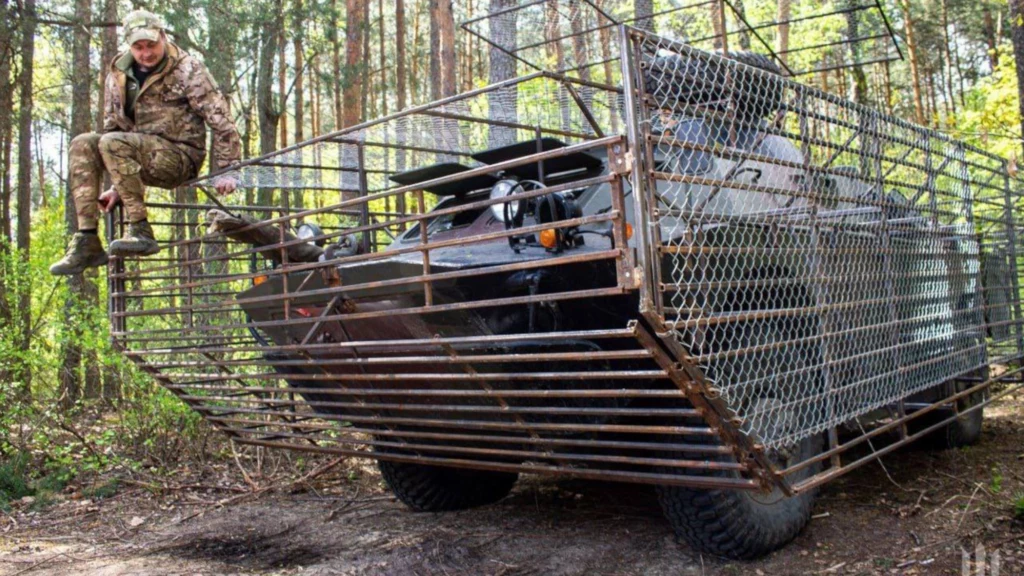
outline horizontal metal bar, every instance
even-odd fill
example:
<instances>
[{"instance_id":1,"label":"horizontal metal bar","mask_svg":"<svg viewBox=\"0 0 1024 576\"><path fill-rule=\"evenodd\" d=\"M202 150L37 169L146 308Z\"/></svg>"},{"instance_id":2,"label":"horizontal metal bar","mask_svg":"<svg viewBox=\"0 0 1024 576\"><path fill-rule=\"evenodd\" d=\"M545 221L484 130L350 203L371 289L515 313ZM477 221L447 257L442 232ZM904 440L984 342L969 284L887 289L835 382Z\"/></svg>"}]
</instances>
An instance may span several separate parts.
<instances>
[{"instance_id":1,"label":"horizontal metal bar","mask_svg":"<svg viewBox=\"0 0 1024 576\"><path fill-rule=\"evenodd\" d=\"M467 459L410 456L388 453L371 453L364 451L249 439L242 438L235 441L244 444L365 458L377 458L391 461L507 472L521 472L562 476L584 479L663 485L680 485L698 488L717 489L754 490L759 488L759 484L750 479L709 476L676 475L661 473L629 472L611 470L603 470L571 468L533 464L512 464L497 462L485 462Z\"/></svg>"},{"instance_id":2,"label":"horizontal metal bar","mask_svg":"<svg viewBox=\"0 0 1024 576\"><path fill-rule=\"evenodd\" d=\"M464 434L449 432L427 432L420 430L397 430L362 428L355 426L345 426L341 428L335 425L306 422L300 423L277 422L276 425L314 431L335 432L343 432L347 434L386 437L413 438L446 442L470 442L476 444L509 444L530 445L543 447L552 446L565 446L583 449L634 450L661 452L671 451L692 454L705 454L734 456L733 448L719 444L693 444L666 442L656 437L649 442L616 440L586 439L577 439L561 437L546 437L534 435L504 436L491 433L485 434ZM258 424L262 422L243 418L223 418L219 420L227 424L248 425Z\"/></svg>"},{"instance_id":3,"label":"horizontal metal bar","mask_svg":"<svg viewBox=\"0 0 1024 576\"><path fill-rule=\"evenodd\" d=\"M716 436L715 431L710 428L690 426L600 424L528 423L513 421L504 422L496 421L448 419L406 418L401 417L348 415L341 416L319 413L315 416L322 420L363 423L381 425L418 426L436 428L483 430L507 430L543 432L577 432L608 433ZM296 413L266 410L237 408L227 410L216 406L194 405L193 408L205 414L207 419L216 422L223 416L241 414L294 417Z\"/></svg>"}]
</instances>

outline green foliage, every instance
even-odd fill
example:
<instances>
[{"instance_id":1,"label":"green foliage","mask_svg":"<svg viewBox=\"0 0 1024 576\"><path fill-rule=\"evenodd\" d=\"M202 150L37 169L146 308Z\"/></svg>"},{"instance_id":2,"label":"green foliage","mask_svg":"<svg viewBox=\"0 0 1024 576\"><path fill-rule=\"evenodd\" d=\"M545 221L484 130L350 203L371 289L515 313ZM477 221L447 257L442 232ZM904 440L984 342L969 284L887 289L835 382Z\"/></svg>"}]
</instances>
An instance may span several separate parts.
<instances>
[{"instance_id":1,"label":"green foliage","mask_svg":"<svg viewBox=\"0 0 1024 576\"><path fill-rule=\"evenodd\" d=\"M112 497L117 494L120 489L120 482L116 479L89 487L82 490L82 496L87 499L96 500L104 499Z\"/></svg>"},{"instance_id":2,"label":"green foliage","mask_svg":"<svg viewBox=\"0 0 1024 576\"><path fill-rule=\"evenodd\" d=\"M1019 110L1017 78L1013 58L1004 55L999 62L999 67L990 75L982 78L966 93L966 107L957 115L954 135L974 145L1007 158L1020 156L1020 132L1021 122ZM1011 47L1004 44L1002 54L1011 54Z\"/></svg>"},{"instance_id":3,"label":"green foliage","mask_svg":"<svg viewBox=\"0 0 1024 576\"><path fill-rule=\"evenodd\" d=\"M33 494L26 477L27 458L18 455L0 463L0 509L7 509L10 502Z\"/></svg>"},{"instance_id":4,"label":"green foliage","mask_svg":"<svg viewBox=\"0 0 1024 576\"><path fill-rule=\"evenodd\" d=\"M993 475L990 484L990 491L995 494L997 494L1001 492L1004 479L1000 469L994 465L991 471Z\"/></svg>"},{"instance_id":5,"label":"green foliage","mask_svg":"<svg viewBox=\"0 0 1024 576\"><path fill-rule=\"evenodd\" d=\"M1024 521L1024 491L1015 493L1014 497L1013 506L1013 510L1014 516L1017 520Z\"/></svg>"}]
</instances>

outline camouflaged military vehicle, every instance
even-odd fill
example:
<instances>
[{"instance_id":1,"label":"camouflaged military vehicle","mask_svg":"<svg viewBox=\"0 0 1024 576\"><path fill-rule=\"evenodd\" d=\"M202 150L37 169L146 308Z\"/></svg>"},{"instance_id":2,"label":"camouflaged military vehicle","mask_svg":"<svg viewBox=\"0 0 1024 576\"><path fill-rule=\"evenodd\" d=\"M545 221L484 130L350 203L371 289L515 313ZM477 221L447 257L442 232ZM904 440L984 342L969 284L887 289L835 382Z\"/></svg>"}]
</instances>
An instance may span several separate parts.
<instances>
[{"instance_id":1,"label":"camouflaged military vehicle","mask_svg":"<svg viewBox=\"0 0 1024 576\"><path fill-rule=\"evenodd\" d=\"M807 524L819 485L916 440L953 447L977 441L993 382L1007 383L998 394L1020 387L1022 340L1016 230L1021 186L1002 158L787 78L793 73L765 55L712 53L617 22L590 2L569 3L595 28L564 36L568 54L607 54L585 75L579 59L563 70L540 70L323 136L238 166L243 188L220 207L196 197L215 173L153 208L166 216L163 257L113 261L110 277L112 334L123 352L239 444L376 458L386 484L415 511L445 511L484 505L505 497L522 473L652 484L675 532L701 551L736 558L754 558L786 544ZM544 15L544 4L525 2L463 25L472 34L489 21L495 48L527 64L546 47L507 39L509 17L521 31Z\"/></svg>"}]
</instances>

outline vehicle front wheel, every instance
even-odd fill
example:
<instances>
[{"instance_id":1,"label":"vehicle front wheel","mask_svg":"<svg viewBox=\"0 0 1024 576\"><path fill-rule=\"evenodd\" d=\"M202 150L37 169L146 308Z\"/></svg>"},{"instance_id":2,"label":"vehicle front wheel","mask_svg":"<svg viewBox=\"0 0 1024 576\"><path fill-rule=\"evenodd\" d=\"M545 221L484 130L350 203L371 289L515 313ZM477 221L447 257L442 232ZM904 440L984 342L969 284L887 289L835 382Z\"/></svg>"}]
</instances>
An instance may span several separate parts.
<instances>
[{"instance_id":1,"label":"vehicle front wheel","mask_svg":"<svg viewBox=\"0 0 1024 576\"><path fill-rule=\"evenodd\" d=\"M777 487L768 493L732 490L705 490L674 486L658 486L657 493L663 511L677 535L698 551L732 559L753 559L769 553L783 546L796 537L809 521L816 496L816 489L787 498ZM816 435L799 441L790 454L772 456L782 468L821 453L823 437ZM792 475L788 480L796 482L812 475L820 469L820 465L812 465Z\"/></svg>"},{"instance_id":2,"label":"vehicle front wheel","mask_svg":"<svg viewBox=\"0 0 1024 576\"><path fill-rule=\"evenodd\" d=\"M509 494L518 477L516 473L454 468L379 460L378 467L386 483L400 501L416 511L433 512L462 510L496 502Z\"/></svg>"}]
</instances>

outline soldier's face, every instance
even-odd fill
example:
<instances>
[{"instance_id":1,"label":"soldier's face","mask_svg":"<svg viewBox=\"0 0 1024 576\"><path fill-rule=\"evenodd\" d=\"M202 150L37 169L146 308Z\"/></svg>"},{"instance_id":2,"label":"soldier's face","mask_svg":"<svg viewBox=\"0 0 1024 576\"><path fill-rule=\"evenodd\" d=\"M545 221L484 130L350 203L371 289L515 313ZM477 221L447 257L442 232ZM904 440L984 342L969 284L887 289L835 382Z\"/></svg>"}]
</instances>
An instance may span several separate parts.
<instances>
[{"instance_id":1,"label":"soldier's face","mask_svg":"<svg viewBox=\"0 0 1024 576\"><path fill-rule=\"evenodd\" d=\"M130 47L135 62L145 69L150 69L158 65L165 55L166 49L166 44L164 36L162 34L158 41L140 40L132 44Z\"/></svg>"}]
</instances>

